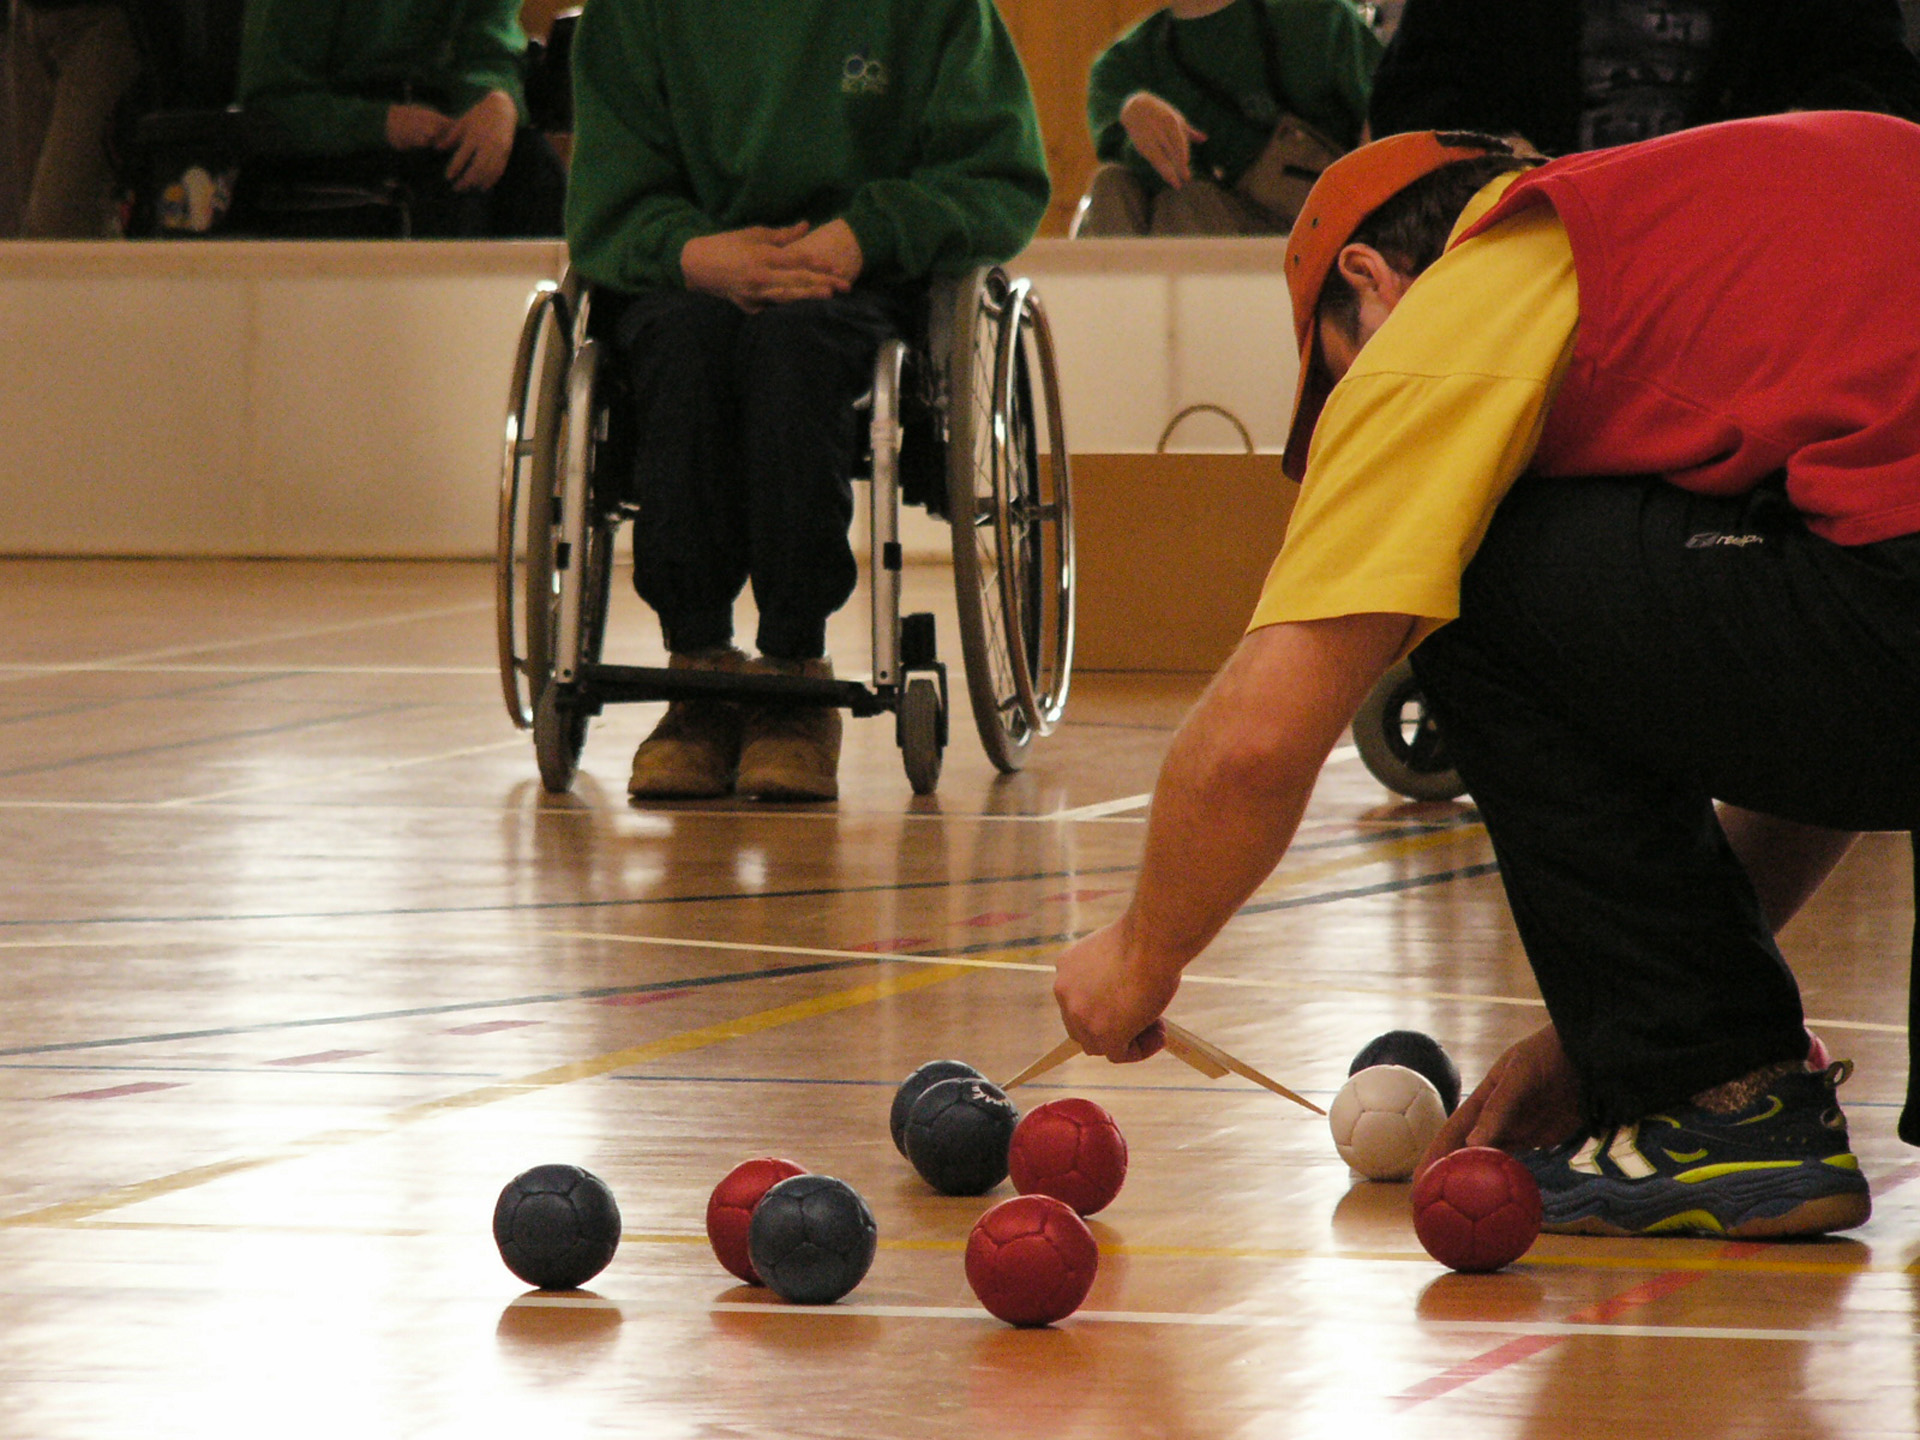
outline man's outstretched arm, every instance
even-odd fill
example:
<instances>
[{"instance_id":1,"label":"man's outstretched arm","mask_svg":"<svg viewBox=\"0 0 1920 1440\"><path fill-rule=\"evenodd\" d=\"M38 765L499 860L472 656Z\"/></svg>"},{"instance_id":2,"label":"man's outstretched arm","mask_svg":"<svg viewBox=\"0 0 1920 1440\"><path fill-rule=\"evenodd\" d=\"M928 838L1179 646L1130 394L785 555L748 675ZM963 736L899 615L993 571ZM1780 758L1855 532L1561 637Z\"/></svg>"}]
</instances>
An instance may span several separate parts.
<instances>
[{"instance_id":1,"label":"man's outstretched arm","mask_svg":"<svg viewBox=\"0 0 1920 1440\"><path fill-rule=\"evenodd\" d=\"M1407 615L1366 614L1271 625L1248 633L1181 727L1163 765L1153 797L1142 869L1129 908L1119 920L1071 945L1058 959L1055 992L1067 1031L1089 1052L1122 1061L1143 1059L1161 1047L1158 1021L1178 986L1181 972L1268 876L1289 845L1327 755L1376 681L1402 652L1415 621Z\"/></svg>"}]
</instances>

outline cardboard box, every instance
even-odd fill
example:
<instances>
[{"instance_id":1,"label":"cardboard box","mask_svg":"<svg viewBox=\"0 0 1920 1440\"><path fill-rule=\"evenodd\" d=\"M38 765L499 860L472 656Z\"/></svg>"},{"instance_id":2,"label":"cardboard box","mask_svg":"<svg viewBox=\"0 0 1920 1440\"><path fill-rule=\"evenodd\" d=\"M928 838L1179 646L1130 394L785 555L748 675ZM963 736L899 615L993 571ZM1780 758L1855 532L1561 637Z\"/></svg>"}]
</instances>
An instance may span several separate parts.
<instances>
[{"instance_id":1,"label":"cardboard box","mask_svg":"<svg viewBox=\"0 0 1920 1440\"><path fill-rule=\"evenodd\" d=\"M1076 535L1076 670L1214 671L1237 644L1282 538L1299 487L1283 476L1280 454L1099 453L1073 456L1073 501Z\"/></svg>"}]
</instances>

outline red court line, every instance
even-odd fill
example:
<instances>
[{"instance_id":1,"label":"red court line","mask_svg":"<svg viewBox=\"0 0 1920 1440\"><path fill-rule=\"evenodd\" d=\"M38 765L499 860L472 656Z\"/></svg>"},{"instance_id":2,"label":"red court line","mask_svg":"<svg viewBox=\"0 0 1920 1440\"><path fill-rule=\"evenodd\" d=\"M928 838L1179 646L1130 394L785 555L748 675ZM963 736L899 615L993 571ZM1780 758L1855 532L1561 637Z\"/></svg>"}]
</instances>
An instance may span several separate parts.
<instances>
[{"instance_id":1,"label":"red court line","mask_svg":"<svg viewBox=\"0 0 1920 1440\"><path fill-rule=\"evenodd\" d=\"M370 1050L338 1049L271 1060L264 1063L274 1066L288 1067L330 1063L348 1059L358 1058L377 1053Z\"/></svg>"},{"instance_id":2,"label":"red court line","mask_svg":"<svg viewBox=\"0 0 1920 1440\"><path fill-rule=\"evenodd\" d=\"M136 1082L94 1090L67 1093L50 1097L57 1100L92 1100L117 1098L148 1093L181 1087L184 1082Z\"/></svg>"},{"instance_id":3,"label":"red court line","mask_svg":"<svg viewBox=\"0 0 1920 1440\"><path fill-rule=\"evenodd\" d=\"M683 990L674 990L610 996L597 999L594 1004L611 1007L632 1007L660 1003L680 998L689 992Z\"/></svg>"},{"instance_id":4,"label":"red court line","mask_svg":"<svg viewBox=\"0 0 1920 1440\"><path fill-rule=\"evenodd\" d=\"M1398 1412L1411 1409L1557 1346L1572 1337L1558 1334L1517 1337L1412 1387L1393 1398L1391 1403ZM1626 1313L1645 1306L1698 1282L1710 1271L1696 1270L1667 1272L1568 1316L1560 1323L1586 1325L1610 1323ZM1715 1259L1748 1258L1768 1248L1758 1242L1731 1242L1721 1247Z\"/></svg>"},{"instance_id":5,"label":"red court line","mask_svg":"<svg viewBox=\"0 0 1920 1440\"><path fill-rule=\"evenodd\" d=\"M903 936L889 939L871 941L849 946L848 950L856 952L882 952L903 953L933 944L931 937Z\"/></svg>"},{"instance_id":6,"label":"red court line","mask_svg":"<svg viewBox=\"0 0 1920 1440\"><path fill-rule=\"evenodd\" d=\"M961 926L978 927L1008 923L1029 918L1030 912L985 912L958 922Z\"/></svg>"}]
</instances>

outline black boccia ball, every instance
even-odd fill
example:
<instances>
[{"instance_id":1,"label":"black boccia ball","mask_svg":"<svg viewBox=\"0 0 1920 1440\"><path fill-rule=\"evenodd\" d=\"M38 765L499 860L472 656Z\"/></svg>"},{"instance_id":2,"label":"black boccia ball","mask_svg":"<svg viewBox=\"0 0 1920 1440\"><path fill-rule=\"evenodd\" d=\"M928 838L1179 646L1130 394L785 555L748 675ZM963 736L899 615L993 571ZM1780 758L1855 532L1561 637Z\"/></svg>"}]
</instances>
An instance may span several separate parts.
<instances>
[{"instance_id":1,"label":"black boccia ball","mask_svg":"<svg viewBox=\"0 0 1920 1440\"><path fill-rule=\"evenodd\" d=\"M753 1210L749 1228L749 1250L752 1266L767 1287L787 1301L803 1304L831 1304L856 1287L871 1266L877 1246L877 1226L865 1201L846 1182L824 1175L804 1174L788 1178L769 1188Z\"/></svg>"},{"instance_id":2,"label":"black boccia ball","mask_svg":"<svg viewBox=\"0 0 1920 1440\"><path fill-rule=\"evenodd\" d=\"M619 1244L622 1220L614 1196L604 1182L590 1172L570 1164L546 1164L522 1172L502 1189L494 1211L493 1232L504 1263L520 1279L543 1290L574 1289L584 1284L607 1267Z\"/></svg>"},{"instance_id":3,"label":"black boccia ball","mask_svg":"<svg viewBox=\"0 0 1920 1440\"><path fill-rule=\"evenodd\" d=\"M893 1143L902 1156L906 1156L905 1128L914 1103L927 1088L939 1081L954 1078L980 1078L981 1072L965 1062L950 1059L931 1061L917 1068L901 1083L893 1099L890 1115L890 1127Z\"/></svg>"},{"instance_id":4,"label":"black boccia ball","mask_svg":"<svg viewBox=\"0 0 1920 1440\"><path fill-rule=\"evenodd\" d=\"M960 1077L935 1082L914 1102L905 1127L906 1154L917 1171L938 1192L953 1196L986 1194L1008 1176L1011 1138L1021 1114L998 1086L979 1077Z\"/></svg>"},{"instance_id":5,"label":"black boccia ball","mask_svg":"<svg viewBox=\"0 0 1920 1440\"><path fill-rule=\"evenodd\" d=\"M1461 1078L1456 1064L1436 1039L1424 1033L1411 1030L1393 1030L1378 1036L1359 1051L1348 1070L1350 1076L1364 1069L1381 1065L1396 1065L1412 1070L1428 1079L1439 1094L1446 1113L1451 1116L1460 1101Z\"/></svg>"}]
</instances>

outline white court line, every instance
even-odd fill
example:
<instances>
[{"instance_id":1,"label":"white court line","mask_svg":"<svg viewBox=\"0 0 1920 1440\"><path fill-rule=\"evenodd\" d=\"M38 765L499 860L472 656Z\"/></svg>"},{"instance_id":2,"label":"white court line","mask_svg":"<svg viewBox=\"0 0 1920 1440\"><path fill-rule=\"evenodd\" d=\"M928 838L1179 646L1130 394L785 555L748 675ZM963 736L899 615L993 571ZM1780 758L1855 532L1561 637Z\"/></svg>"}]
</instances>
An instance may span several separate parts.
<instances>
[{"instance_id":1,"label":"white court line","mask_svg":"<svg viewBox=\"0 0 1920 1440\"><path fill-rule=\"evenodd\" d=\"M327 785L338 781L397 771L422 765L520 747L526 743L523 737L483 745L352 768L286 778L202 794L152 802L152 808L161 809L181 808L234 797L315 785Z\"/></svg>"},{"instance_id":2,"label":"white court line","mask_svg":"<svg viewBox=\"0 0 1920 1440\"><path fill-rule=\"evenodd\" d=\"M1101 818L1147 807L1151 799L1151 792L1139 794L1052 812L1048 814L1031 818L1056 821L1070 821ZM1326 764L1342 763L1359 757L1357 747L1350 744L1334 748L1327 758Z\"/></svg>"},{"instance_id":3,"label":"white court line","mask_svg":"<svg viewBox=\"0 0 1920 1440\"><path fill-rule=\"evenodd\" d=\"M1481 1321L1425 1321L1415 1318L1410 1326L1422 1334L1579 1337L1789 1342L1807 1344L1885 1343L1912 1346L1912 1335L1902 1327L1862 1330ZM816 1319L874 1317L1002 1324L978 1307L861 1304L857 1302L814 1306L775 1302L728 1301L664 1303L652 1301L634 1308L650 1313L745 1313ZM1236 1312L1150 1312L1081 1310L1072 1315L1070 1324L1123 1324L1223 1328L1321 1330L1331 1323L1378 1328L1380 1315L1279 1315ZM622 1310L620 1302L602 1296L537 1294L517 1298L509 1308L546 1309Z\"/></svg>"},{"instance_id":4,"label":"white court line","mask_svg":"<svg viewBox=\"0 0 1920 1440\"><path fill-rule=\"evenodd\" d=\"M180 645L122 655L26 669L0 666L0 683L52 673L78 673L115 670L177 657L284 643L380 627L455 616L494 608L491 600L404 613L218 642Z\"/></svg>"},{"instance_id":5,"label":"white court line","mask_svg":"<svg viewBox=\"0 0 1920 1440\"><path fill-rule=\"evenodd\" d=\"M1139 794L1052 812L1039 818L1056 821L1100 818L1145 807L1151 801L1151 792Z\"/></svg>"}]
</instances>

